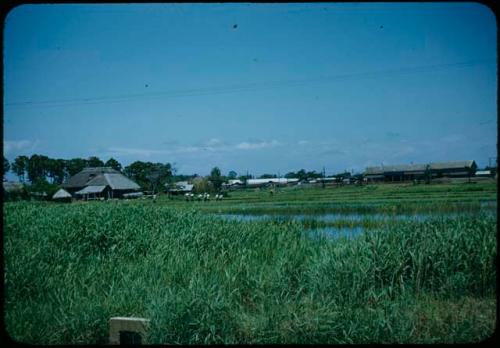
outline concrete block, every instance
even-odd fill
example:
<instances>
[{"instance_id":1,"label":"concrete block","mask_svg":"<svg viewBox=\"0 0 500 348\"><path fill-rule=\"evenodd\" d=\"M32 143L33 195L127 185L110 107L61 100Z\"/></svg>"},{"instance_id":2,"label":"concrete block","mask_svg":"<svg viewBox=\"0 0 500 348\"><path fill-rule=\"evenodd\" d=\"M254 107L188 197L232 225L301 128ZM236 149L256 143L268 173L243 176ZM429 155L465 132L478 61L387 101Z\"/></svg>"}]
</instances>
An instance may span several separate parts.
<instances>
[{"instance_id":1,"label":"concrete block","mask_svg":"<svg viewBox=\"0 0 500 348\"><path fill-rule=\"evenodd\" d=\"M109 344L145 344L148 342L145 342L146 332L150 322L148 319L131 317L112 317L109 321L110 328L109 339Z\"/></svg>"}]
</instances>

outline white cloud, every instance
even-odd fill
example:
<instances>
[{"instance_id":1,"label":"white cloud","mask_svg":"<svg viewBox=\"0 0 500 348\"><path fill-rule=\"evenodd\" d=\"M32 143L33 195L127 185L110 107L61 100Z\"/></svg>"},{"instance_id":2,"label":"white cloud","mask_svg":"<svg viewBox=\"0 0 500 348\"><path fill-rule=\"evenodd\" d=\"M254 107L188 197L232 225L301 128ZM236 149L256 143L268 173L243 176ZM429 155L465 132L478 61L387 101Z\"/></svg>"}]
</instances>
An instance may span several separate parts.
<instances>
[{"instance_id":1,"label":"white cloud","mask_svg":"<svg viewBox=\"0 0 500 348\"><path fill-rule=\"evenodd\" d=\"M206 142L205 141L205 145L210 146L216 146L223 145L223 142L219 139L217 138L213 138L211 139Z\"/></svg>"},{"instance_id":2,"label":"white cloud","mask_svg":"<svg viewBox=\"0 0 500 348\"><path fill-rule=\"evenodd\" d=\"M281 143L276 140L273 140L269 142L265 141L259 142L242 142L236 145L235 147L236 149L247 150L260 149L265 148L269 148L281 145Z\"/></svg>"},{"instance_id":3,"label":"white cloud","mask_svg":"<svg viewBox=\"0 0 500 348\"><path fill-rule=\"evenodd\" d=\"M148 157L154 154L162 154L169 153L169 151L163 150L142 149L138 148L132 148L114 147L110 147L107 151L108 156L109 155L122 156L143 156Z\"/></svg>"},{"instance_id":4,"label":"white cloud","mask_svg":"<svg viewBox=\"0 0 500 348\"><path fill-rule=\"evenodd\" d=\"M31 152L35 149L38 144L38 140L35 141L25 140L14 141L4 140L4 154L7 155L12 154L16 154L25 151Z\"/></svg>"},{"instance_id":5,"label":"white cloud","mask_svg":"<svg viewBox=\"0 0 500 348\"><path fill-rule=\"evenodd\" d=\"M302 145L300 146L306 145L310 142L306 140L300 140L299 142L298 140L298 145Z\"/></svg>"},{"instance_id":6,"label":"white cloud","mask_svg":"<svg viewBox=\"0 0 500 348\"><path fill-rule=\"evenodd\" d=\"M108 148L106 153L107 155L122 156L140 156L149 157L153 155L165 155L182 154L186 154L195 153L203 151L215 151L214 147L200 146L189 146L179 146L169 149L154 149L134 148L116 147L112 147Z\"/></svg>"},{"instance_id":7,"label":"white cloud","mask_svg":"<svg viewBox=\"0 0 500 348\"><path fill-rule=\"evenodd\" d=\"M117 147L109 147L103 155L118 156L133 156L150 157L154 155L165 155L188 154L194 154L196 153L201 154L223 152L239 150L252 150L257 149L270 148L282 145L283 144L276 140L255 142L243 142L236 144L228 144L217 138L213 138L198 145L191 145L177 146L166 149L151 149L139 148Z\"/></svg>"}]
</instances>

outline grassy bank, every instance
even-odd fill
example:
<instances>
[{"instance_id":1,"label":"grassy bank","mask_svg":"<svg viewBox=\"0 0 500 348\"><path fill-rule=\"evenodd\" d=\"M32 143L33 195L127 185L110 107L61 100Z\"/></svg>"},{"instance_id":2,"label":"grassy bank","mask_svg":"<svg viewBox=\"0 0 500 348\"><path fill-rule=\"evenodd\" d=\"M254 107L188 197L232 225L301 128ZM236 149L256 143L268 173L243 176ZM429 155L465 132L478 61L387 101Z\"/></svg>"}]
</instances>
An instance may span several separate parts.
<instances>
[{"instance_id":1,"label":"grassy bank","mask_svg":"<svg viewBox=\"0 0 500 348\"><path fill-rule=\"evenodd\" d=\"M69 205L34 203L9 203L4 205L5 323L8 334L15 340L39 344L107 343L108 319L113 316L137 316L152 319L148 340L152 343L389 343L477 342L493 334L496 318L496 217L482 215L434 220L422 223L404 221L371 231L354 240L341 239L335 240L306 238L302 225L296 222L239 222L216 219L185 203L137 202L99 202Z\"/></svg>"},{"instance_id":2,"label":"grassy bank","mask_svg":"<svg viewBox=\"0 0 500 348\"><path fill-rule=\"evenodd\" d=\"M316 188L287 187L278 189L271 195L268 189L256 189L231 191L223 201L213 202L185 202L183 197L177 197L168 203L182 207L193 206L203 211L221 213L256 214L306 214L347 213L369 214L378 213L393 213L398 214L413 213L466 211L477 211L487 203L496 203L489 208L496 209L497 187L495 183L479 183L473 184L413 185L403 184L377 185Z\"/></svg>"}]
</instances>

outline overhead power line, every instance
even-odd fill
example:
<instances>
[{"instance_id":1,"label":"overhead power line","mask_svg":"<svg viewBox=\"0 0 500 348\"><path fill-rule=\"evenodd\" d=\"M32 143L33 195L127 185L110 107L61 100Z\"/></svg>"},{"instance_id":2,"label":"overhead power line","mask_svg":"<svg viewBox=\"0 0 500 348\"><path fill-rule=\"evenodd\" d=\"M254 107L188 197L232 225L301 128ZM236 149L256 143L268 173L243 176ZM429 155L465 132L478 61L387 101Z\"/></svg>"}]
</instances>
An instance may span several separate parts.
<instances>
[{"instance_id":1,"label":"overhead power line","mask_svg":"<svg viewBox=\"0 0 500 348\"><path fill-rule=\"evenodd\" d=\"M45 107L79 105L89 105L107 103L115 103L131 101L139 99L161 99L210 95L244 92L251 92L280 87L297 86L319 83L328 83L343 80L389 77L406 74L425 73L449 69L469 67L485 64L497 63L495 59L488 59L454 63L418 66L367 72L340 74L315 78L297 79L251 83L190 89L166 91L162 92L130 94L126 94L111 96L102 96L83 98L53 100L37 101L25 101L5 103L4 107Z\"/></svg>"}]
</instances>

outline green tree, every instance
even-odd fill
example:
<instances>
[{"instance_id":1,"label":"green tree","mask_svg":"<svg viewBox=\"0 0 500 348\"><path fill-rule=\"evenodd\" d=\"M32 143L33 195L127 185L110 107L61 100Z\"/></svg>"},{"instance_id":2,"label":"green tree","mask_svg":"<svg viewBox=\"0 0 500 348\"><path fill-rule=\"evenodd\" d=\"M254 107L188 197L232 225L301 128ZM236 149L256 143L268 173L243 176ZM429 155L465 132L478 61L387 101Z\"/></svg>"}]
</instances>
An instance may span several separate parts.
<instances>
[{"instance_id":1,"label":"green tree","mask_svg":"<svg viewBox=\"0 0 500 348\"><path fill-rule=\"evenodd\" d=\"M307 178L310 178L317 179L322 177L322 173L317 173L317 172L313 170L314 171L310 171L306 173Z\"/></svg>"},{"instance_id":2,"label":"green tree","mask_svg":"<svg viewBox=\"0 0 500 348\"><path fill-rule=\"evenodd\" d=\"M66 162L66 171L69 176L72 176L83 170L87 165L87 161L85 159L79 158L74 158L67 161Z\"/></svg>"},{"instance_id":3,"label":"green tree","mask_svg":"<svg viewBox=\"0 0 500 348\"><path fill-rule=\"evenodd\" d=\"M214 167L211 171L211 173L208 180L212 183L213 186L216 191L219 192L222 186L223 181L224 183L224 178L222 177L220 169L218 167Z\"/></svg>"},{"instance_id":4,"label":"green tree","mask_svg":"<svg viewBox=\"0 0 500 348\"><path fill-rule=\"evenodd\" d=\"M250 174L246 175L242 175L237 178L243 181L245 181L249 179L253 179L253 175Z\"/></svg>"},{"instance_id":5,"label":"green tree","mask_svg":"<svg viewBox=\"0 0 500 348\"><path fill-rule=\"evenodd\" d=\"M26 156L23 155L16 157L14 161L11 166L12 171L16 174L21 182L25 182L25 176L27 171L29 160L30 159Z\"/></svg>"},{"instance_id":6,"label":"green tree","mask_svg":"<svg viewBox=\"0 0 500 348\"><path fill-rule=\"evenodd\" d=\"M229 171L228 175L228 179L231 179L232 180L237 178L237 174L236 172L231 170L232 171Z\"/></svg>"},{"instance_id":7,"label":"green tree","mask_svg":"<svg viewBox=\"0 0 500 348\"><path fill-rule=\"evenodd\" d=\"M29 181L33 183L38 180L45 180L49 170L49 162L50 162L48 157L43 155L34 154L29 158L27 171L28 173L28 177Z\"/></svg>"},{"instance_id":8,"label":"green tree","mask_svg":"<svg viewBox=\"0 0 500 348\"><path fill-rule=\"evenodd\" d=\"M66 161L62 159L53 159L49 158L48 161L47 169L48 171L47 175L51 178L51 182L57 184L61 184L64 180L65 177Z\"/></svg>"},{"instance_id":9,"label":"green tree","mask_svg":"<svg viewBox=\"0 0 500 348\"><path fill-rule=\"evenodd\" d=\"M169 178L172 176L172 168L170 163L165 164L159 163L154 163L148 167L148 172L146 176L150 184L151 190L154 192L158 192L163 191L163 185L167 183Z\"/></svg>"},{"instance_id":10,"label":"green tree","mask_svg":"<svg viewBox=\"0 0 500 348\"><path fill-rule=\"evenodd\" d=\"M120 171L122 170L122 166L121 165L118 161L113 158L110 158L104 165L104 166L113 168L114 169L118 171Z\"/></svg>"},{"instance_id":11,"label":"green tree","mask_svg":"<svg viewBox=\"0 0 500 348\"><path fill-rule=\"evenodd\" d=\"M167 182L172 175L173 170L171 164L169 163L164 164L160 163L154 163L148 162L136 161L124 168L124 173L140 185L144 189L149 189L153 191L159 191L162 185Z\"/></svg>"},{"instance_id":12,"label":"green tree","mask_svg":"<svg viewBox=\"0 0 500 348\"><path fill-rule=\"evenodd\" d=\"M92 156L87 159L87 166L90 167L102 167L104 166L104 162L97 157L96 156Z\"/></svg>"},{"instance_id":13,"label":"green tree","mask_svg":"<svg viewBox=\"0 0 500 348\"><path fill-rule=\"evenodd\" d=\"M10 164L8 160L4 156L3 160L4 164L3 169L3 175L5 175L10 169Z\"/></svg>"},{"instance_id":14,"label":"green tree","mask_svg":"<svg viewBox=\"0 0 500 348\"><path fill-rule=\"evenodd\" d=\"M304 169L300 169L297 173L297 178L302 181L307 179L307 173Z\"/></svg>"},{"instance_id":15,"label":"green tree","mask_svg":"<svg viewBox=\"0 0 500 348\"><path fill-rule=\"evenodd\" d=\"M193 189L194 193L201 194L199 193L204 193L213 192L214 188L213 185L208 179L200 177L198 177L193 180L193 185L194 185Z\"/></svg>"},{"instance_id":16,"label":"green tree","mask_svg":"<svg viewBox=\"0 0 500 348\"><path fill-rule=\"evenodd\" d=\"M58 189L59 188L57 184L52 184L48 182L45 178L38 178L33 181L31 185L29 185L27 189L30 195L31 195L36 199L46 200L51 198Z\"/></svg>"},{"instance_id":17,"label":"green tree","mask_svg":"<svg viewBox=\"0 0 500 348\"><path fill-rule=\"evenodd\" d=\"M258 178L263 179L274 178L278 177L274 174L263 174Z\"/></svg>"},{"instance_id":18,"label":"green tree","mask_svg":"<svg viewBox=\"0 0 500 348\"><path fill-rule=\"evenodd\" d=\"M129 177L135 181L142 187L147 180L146 177L147 173L147 169L148 167L146 162L139 161L135 161L129 165L124 168L124 173Z\"/></svg>"},{"instance_id":19,"label":"green tree","mask_svg":"<svg viewBox=\"0 0 500 348\"><path fill-rule=\"evenodd\" d=\"M290 173L286 173L284 177L288 179L292 178L296 178L298 177L297 173L293 172L288 172Z\"/></svg>"}]
</instances>

